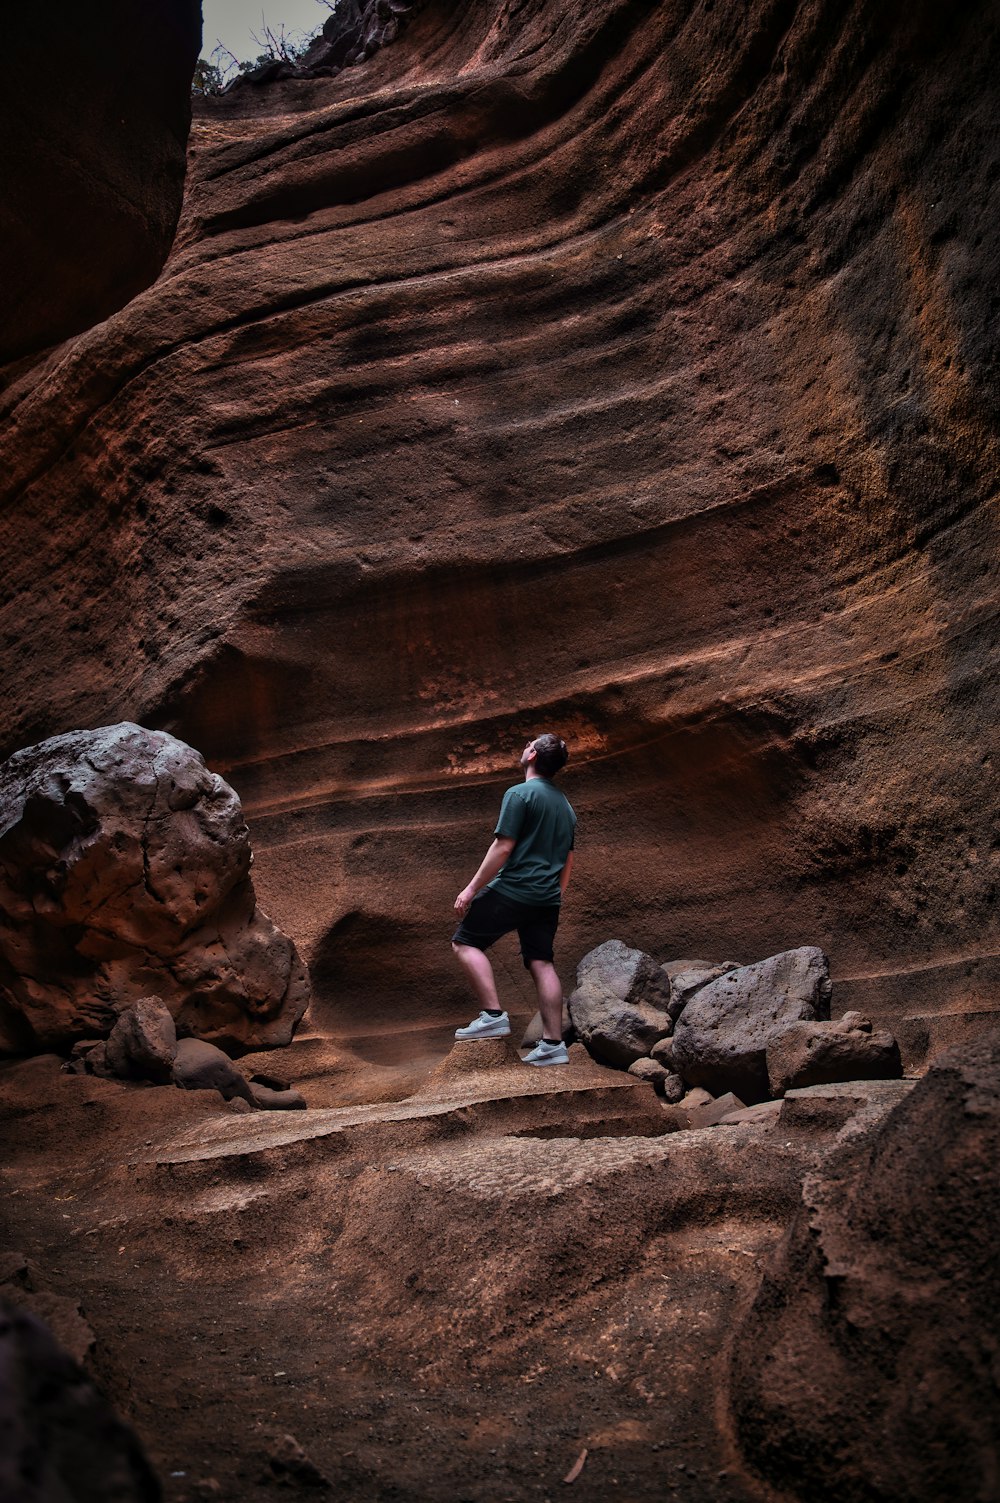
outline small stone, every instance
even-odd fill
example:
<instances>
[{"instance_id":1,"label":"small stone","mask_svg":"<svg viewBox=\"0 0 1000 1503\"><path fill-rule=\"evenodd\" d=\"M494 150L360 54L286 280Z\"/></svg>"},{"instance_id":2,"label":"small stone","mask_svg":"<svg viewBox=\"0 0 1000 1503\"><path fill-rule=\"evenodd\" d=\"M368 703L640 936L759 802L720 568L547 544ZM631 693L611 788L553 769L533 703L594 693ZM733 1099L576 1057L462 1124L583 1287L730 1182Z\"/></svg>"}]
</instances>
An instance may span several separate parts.
<instances>
[{"instance_id":1,"label":"small stone","mask_svg":"<svg viewBox=\"0 0 1000 1503\"><path fill-rule=\"evenodd\" d=\"M332 1484L311 1460L293 1435L287 1434L280 1437L270 1448L267 1459L271 1472L277 1479L301 1486L329 1488Z\"/></svg>"},{"instance_id":2,"label":"small stone","mask_svg":"<svg viewBox=\"0 0 1000 1503\"><path fill-rule=\"evenodd\" d=\"M650 1057L665 1067L668 1071L675 1071L672 1050L672 1040L669 1036L657 1041L653 1046Z\"/></svg>"},{"instance_id":3,"label":"small stone","mask_svg":"<svg viewBox=\"0 0 1000 1503\"><path fill-rule=\"evenodd\" d=\"M289 1088L282 1090L273 1090L251 1080L249 1087L253 1102L261 1109L279 1110L302 1109L306 1108L306 1102L303 1096L296 1090Z\"/></svg>"},{"instance_id":4,"label":"small stone","mask_svg":"<svg viewBox=\"0 0 1000 1503\"><path fill-rule=\"evenodd\" d=\"M651 1058L641 1058L634 1061L628 1068L629 1074L655 1085L670 1077L671 1072L662 1065Z\"/></svg>"},{"instance_id":5,"label":"small stone","mask_svg":"<svg viewBox=\"0 0 1000 1503\"><path fill-rule=\"evenodd\" d=\"M691 1128L704 1128L718 1125L726 1117L745 1108L745 1104L733 1092L728 1092L708 1104L701 1105L688 1110L688 1120Z\"/></svg>"}]
</instances>

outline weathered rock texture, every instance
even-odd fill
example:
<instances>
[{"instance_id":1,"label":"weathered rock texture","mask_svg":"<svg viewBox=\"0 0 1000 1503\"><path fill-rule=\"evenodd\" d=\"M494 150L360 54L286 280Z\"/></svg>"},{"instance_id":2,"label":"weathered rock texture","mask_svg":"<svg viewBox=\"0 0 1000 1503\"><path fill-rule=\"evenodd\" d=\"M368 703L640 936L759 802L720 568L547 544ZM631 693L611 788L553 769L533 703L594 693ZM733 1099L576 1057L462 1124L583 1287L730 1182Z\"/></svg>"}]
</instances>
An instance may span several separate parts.
<instances>
[{"instance_id":1,"label":"weathered rock texture","mask_svg":"<svg viewBox=\"0 0 1000 1503\"><path fill-rule=\"evenodd\" d=\"M4 45L12 64L6 69L3 108L3 150L0 154L0 279L4 301L0 317L0 360L11 360L77 333L119 308L154 280L169 253L181 205L190 114L190 83L202 35L199 0L103 0L101 5L16 6L5 9Z\"/></svg>"},{"instance_id":2,"label":"weathered rock texture","mask_svg":"<svg viewBox=\"0 0 1000 1503\"><path fill-rule=\"evenodd\" d=\"M852 1021L860 1015L851 1014L835 1021L793 1023L769 1037L766 1047L766 1067L770 1096L779 1098L789 1089L836 1082L864 1079L893 1079L902 1076L902 1067L898 1043L887 1030L873 1030L868 1020Z\"/></svg>"},{"instance_id":3,"label":"weathered rock texture","mask_svg":"<svg viewBox=\"0 0 1000 1503\"><path fill-rule=\"evenodd\" d=\"M697 992L679 1016L668 1050L670 1065L690 1084L708 1088L715 1096L732 1090L747 1104L755 1104L769 1097L768 1050L789 1026L829 1019L831 987L827 957L817 947L801 947L726 973Z\"/></svg>"},{"instance_id":4,"label":"weathered rock texture","mask_svg":"<svg viewBox=\"0 0 1000 1503\"><path fill-rule=\"evenodd\" d=\"M153 991L169 1007L179 1031L244 1050L288 1042L309 1001L308 975L292 943L259 908L249 874L252 854L239 800L228 784L207 769L200 754L169 735L126 723L93 731L72 732L25 749L0 766L0 1050L51 1048L112 1029L118 1014ZM109 1069L140 1041L124 1021L107 1042ZM165 1078L169 1078L169 1036L159 1048Z\"/></svg>"},{"instance_id":5,"label":"weathered rock texture","mask_svg":"<svg viewBox=\"0 0 1000 1503\"><path fill-rule=\"evenodd\" d=\"M1000 1207L996 1166L1000 1143L1000 1040L945 1055L879 1129L856 1138L805 1182L802 1208L737 1337L733 1369L733 1406L741 1442L754 1466L795 1497L851 1503L935 1503L948 1496L987 1500L996 1497L998 1466L996 1350L1000 1337L1000 1254L996 1236Z\"/></svg>"},{"instance_id":6,"label":"weathered rock texture","mask_svg":"<svg viewBox=\"0 0 1000 1503\"><path fill-rule=\"evenodd\" d=\"M815 938L832 956L844 1003L883 1019L995 1007L998 967L994 758L999 676L995 606L1000 378L994 334L1000 269L1000 175L995 136L1000 70L996 6L916 0L754 0L749 4L428 0L390 47L332 79L276 85L205 102L193 130L186 207L173 256L158 284L46 365L12 383L2 404L7 749L75 725L130 716L177 731L232 779L254 828L261 899L304 942L319 992L374 1026L404 1005L440 1019L463 1015L446 939L453 895L476 867L524 736L553 724L573 742L563 785L581 813L580 859L559 939L567 965L612 931L652 954L765 954Z\"/></svg>"}]
</instances>

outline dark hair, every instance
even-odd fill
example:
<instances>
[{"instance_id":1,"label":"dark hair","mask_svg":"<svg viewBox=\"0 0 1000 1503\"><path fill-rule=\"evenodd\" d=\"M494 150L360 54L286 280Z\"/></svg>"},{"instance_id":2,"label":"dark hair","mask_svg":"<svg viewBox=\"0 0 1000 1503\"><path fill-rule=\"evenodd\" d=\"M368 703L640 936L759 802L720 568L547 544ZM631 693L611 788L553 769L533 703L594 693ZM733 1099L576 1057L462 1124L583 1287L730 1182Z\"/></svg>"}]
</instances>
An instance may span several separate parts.
<instances>
[{"instance_id":1,"label":"dark hair","mask_svg":"<svg viewBox=\"0 0 1000 1503\"><path fill-rule=\"evenodd\" d=\"M536 754L535 765L539 772L547 778L553 778L568 761L568 751L565 741L553 733L544 733L534 738L533 742Z\"/></svg>"}]
</instances>

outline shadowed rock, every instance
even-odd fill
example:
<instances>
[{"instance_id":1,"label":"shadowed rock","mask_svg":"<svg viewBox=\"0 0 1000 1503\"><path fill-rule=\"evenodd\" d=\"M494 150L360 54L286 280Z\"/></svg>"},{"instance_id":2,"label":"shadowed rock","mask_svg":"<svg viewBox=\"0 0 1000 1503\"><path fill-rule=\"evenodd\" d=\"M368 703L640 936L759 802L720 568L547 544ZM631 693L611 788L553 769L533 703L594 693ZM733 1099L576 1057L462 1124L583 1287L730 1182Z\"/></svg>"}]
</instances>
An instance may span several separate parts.
<instances>
[{"instance_id":1,"label":"shadowed rock","mask_svg":"<svg viewBox=\"0 0 1000 1503\"><path fill-rule=\"evenodd\" d=\"M0 360L8 360L52 344L99 322L156 279L169 251L181 205L187 137L191 118L190 85L201 36L199 0L104 0L101 5L13 6L5 12L4 46L17 65L8 69L4 93L4 145L0 175L0 283L3 287L3 316L0 322Z\"/></svg>"},{"instance_id":2,"label":"shadowed rock","mask_svg":"<svg viewBox=\"0 0 1000 1503\"><path fill-rule=\"evenodd\" d=\"M9 1503L140 1503L161 1503L161 1487L134 1432L119 1418L72 1358L60 1347L42 1321L0 1297L0 1467L0 1495Z\"/></svg>"},{"instance_id":3,"label":"shadowed rock","mask_svg":"<svg viewBox=\"0 0 1000 1503\"><path fill-rule=\"evenodd\" d=\"M308 977L293 945L258 908L249 873L252 857L239 799L225 782L207 769L199 753L168 735L125 723L97 730L68 733L15 754L0 769L0 1048L24 1052L61 1045L112 1027L118 1013L154 989L166 1003L180 1030L244 1049L288 1043L308 1003Z\"/></svg>"},{"instance_id":4,"label":"shadowed rock","mask_svg":"<svg viewBox=\"0 0 1000 1503\"><path fill-rule=\"evenodd\" d=\"M670 1055L674 1067L689 1084L704 1086L717 1095L732 1090L748 1106L768 1098L766 1053L770 1038L791 1022L828 1017L831 988L827 957L816 947L802 947L732 971L704 987L689 1001L673 1032Z\"/></svg>"},{"instance_id":5,"label":"shadowed rock","mask_svg":"<svg viewBox=\"0 0 1000 1503\"><path fill-rule=\"evenodd\" d=\"M740 1444L753 1466L783 1492L819 1503L937 1503L944 1499L992 1499L999 1467L995 1355L1000 1334L1000 1252L996 1232L1000 1219L1000 1041L995 1038L945 1055L877 1128L859 1133L805 1181L799 1212L736 1339L732 1368L732 1403Z\"/></svg>"},{"instance_id":6,"label":"shadowed rock","mask_svg":"<svg viewBox=\"0 0 1000 1503\"><path fill-rule=\"evenodd\" d=\"M121 1078L139 1078L161 1083L171 1080L177 1049L176 1027L168 1008L158 997L142 998L123 1012L109 1034L105 1047L105 1060L112 1073Z\"/></svg>"}]
</instances>

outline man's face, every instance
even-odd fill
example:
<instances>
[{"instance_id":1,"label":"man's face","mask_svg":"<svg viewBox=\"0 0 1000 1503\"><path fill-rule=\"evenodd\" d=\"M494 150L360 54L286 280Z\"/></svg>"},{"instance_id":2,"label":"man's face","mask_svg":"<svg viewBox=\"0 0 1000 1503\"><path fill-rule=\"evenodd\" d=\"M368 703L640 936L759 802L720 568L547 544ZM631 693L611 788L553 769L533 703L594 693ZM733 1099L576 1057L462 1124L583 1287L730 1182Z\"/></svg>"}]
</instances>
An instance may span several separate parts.
<instances>
[{"instance_id":1,"label":"man's face","mask_svg":"<svg viewBox=\"0 0 1000 1503\"><path fill-rule=\"evenodd\" d=\"M534 750L534 740L529 740L526 745L521 755L520 762L520 767L527 767L531 761Z\"/></svg>"}]
</instances>

